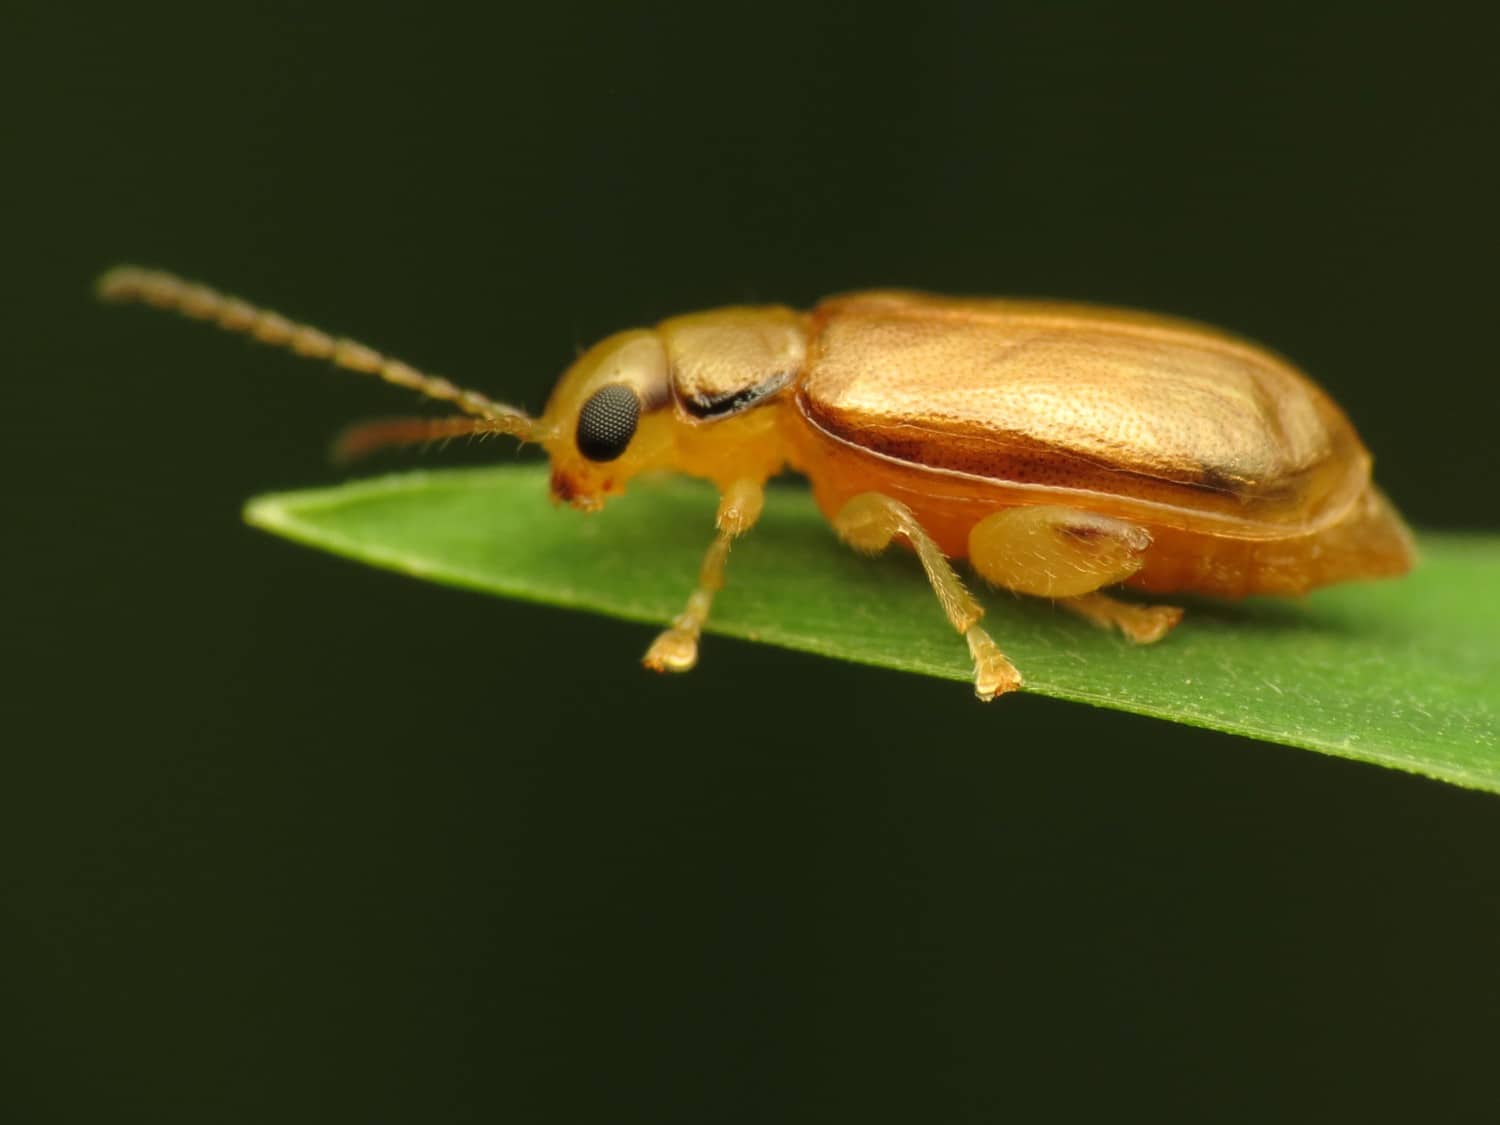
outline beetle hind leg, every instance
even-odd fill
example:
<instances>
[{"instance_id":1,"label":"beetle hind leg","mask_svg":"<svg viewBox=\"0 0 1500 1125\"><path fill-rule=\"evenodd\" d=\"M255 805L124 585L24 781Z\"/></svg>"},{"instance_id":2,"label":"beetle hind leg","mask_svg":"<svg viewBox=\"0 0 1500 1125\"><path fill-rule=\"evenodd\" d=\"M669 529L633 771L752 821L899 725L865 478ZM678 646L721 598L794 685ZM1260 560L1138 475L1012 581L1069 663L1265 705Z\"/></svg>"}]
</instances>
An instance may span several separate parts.
<instances>
[{"instance_id":1,"label":"beetle hind leg","mask_svg":"<svg viewBox=\"0 0 1500 1125\"><path fill-rule=\"evenodd\" d=\"M1062 600L1056 603L1103 629L1117 629L1126 639L1135 644L1151 644L1161 639L1181 620L1184 611L1180 607L1168 605L1143 605L1122 601L1101 593L1095 592Z\"/></svg>"},{"instance_id":2,"label":"beetle hind leg","mask_svg":"<svg viewBox=\"0 0 1500 1125\"><path fill-rule=\"evenodd\" d=\"M988 516L969 531L969 552L972 565L988 581L1016 592L1054 599L1058 605L1103 628L1115 628L1133 643L1146 644L1159 640L1181 619L1183 611L1175 606L1139 606L1097 592L1103 587L1124 581L1141 569L1152 536L1145 528L1120 520L1063 507L1037 506L1006 509Z\"/></svg>"},{"instance_id":3,"label":"beetle hind leg","mask_svg":"<svg viewBox=\"0 0 1500 1125\"><path fill-rule=\"evenodd\" d=\"M879 554L898 536L912 545L950 623L967 641L974 663L975 694L984 701L1021 687L1022 677L979 623L984 610L965 588L940 549L906 506L880 493L867 492L848 500L832 522L837 535L860 553Z\"/></svg>"}]
</instances>

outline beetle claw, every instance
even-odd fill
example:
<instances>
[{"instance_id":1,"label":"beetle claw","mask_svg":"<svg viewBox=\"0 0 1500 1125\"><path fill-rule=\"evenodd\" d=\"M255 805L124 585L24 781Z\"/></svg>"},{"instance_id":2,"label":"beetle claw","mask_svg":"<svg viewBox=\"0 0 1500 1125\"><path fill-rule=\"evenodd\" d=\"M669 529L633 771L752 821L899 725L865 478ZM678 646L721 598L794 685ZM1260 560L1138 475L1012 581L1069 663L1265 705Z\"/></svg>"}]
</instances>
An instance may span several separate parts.
<instances>
[{"instance_id":1,"label":"beetle claw","mask_svg":"<svg viewBox=\"0 0 1500 1125\"><path fill-rule=\"evenodd\" d=\"M643 659L644 666L656 672L687 672L696 665L698 652L697 635L680 627L675 626L664 631L656 638Z\"/></svg>"}]
</instances>

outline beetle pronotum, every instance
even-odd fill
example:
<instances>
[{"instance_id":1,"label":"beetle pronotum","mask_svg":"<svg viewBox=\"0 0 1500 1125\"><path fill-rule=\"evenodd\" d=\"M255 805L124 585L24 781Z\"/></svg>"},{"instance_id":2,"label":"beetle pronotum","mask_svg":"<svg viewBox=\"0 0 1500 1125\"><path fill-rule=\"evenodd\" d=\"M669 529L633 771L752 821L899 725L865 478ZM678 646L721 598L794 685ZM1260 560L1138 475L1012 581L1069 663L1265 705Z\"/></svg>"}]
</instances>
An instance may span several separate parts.
<instances>
[{"instance_id":1,"label":"beetle pronotum","mask_svg":"<svg viewBox=\"0 0 1500 1125\"><path fill-rule=\"evenodd\" d=\"M969 643L976 694L983 700L1019 687L1022 677L979 623L983 612L950 565L961 557L993 585L1044 598L1141 644L1159 640L1180 620L1180 608L1124 602L1100 591L1118 584L1151 593L1295 594L1330 582L1404 574L1413 562L1411 534L1371 479L1371 459L1345 416L1324 392L1286 361L1253 344L1203 325L1146 313L1055 302L949 298L891 290L827 298L808 314L780 306L727 307L612 335L585 352L560 379L539 419L375 352L169 274L123 266L101 277L97 291L106 301L144 301L396 384L456 407L460 415L387 421L354 428L341 439L342 453L469 434L507 434L543 445L550 458L552 495L592 511L643 470L672 470L711 480L720 491L715 533L684 611L652 643L643 663L661 672L691 669L733 540L753 527L763 507L765 481L787 467L804 474L837 535L857 550L874 554L898 539L914 550L950 624Z\"/></svg>"}]
</instances>

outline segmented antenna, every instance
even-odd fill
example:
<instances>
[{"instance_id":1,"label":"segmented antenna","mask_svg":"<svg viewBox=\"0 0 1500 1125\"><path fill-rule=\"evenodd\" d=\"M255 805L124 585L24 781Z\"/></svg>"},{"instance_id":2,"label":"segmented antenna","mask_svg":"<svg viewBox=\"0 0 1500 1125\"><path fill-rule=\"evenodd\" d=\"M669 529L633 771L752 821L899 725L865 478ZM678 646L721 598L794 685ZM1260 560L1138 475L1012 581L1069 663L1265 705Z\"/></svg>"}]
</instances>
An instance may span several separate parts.
<instances>
[{"instance_id":1,"label":"segmented antenna","mask_svg":"<svg viewBox=\"0 0 1500 1125\"><path fill-rule=\"evenodd\" d=\"M458 416L436 418L406 418L376 419L351 425L337 435L329 452L333 463L344 465L367 456L380 449L395 446L432 443L465 436L485 436L511 432L490 419Z\"/></svg>"},{"instance_id":2,"label":"segmented antenna","mask_svg":"<svg viewBox=\"0 0 1500 1125\"><path fill-rule=\"evenodd\" d=\"M319 330L165 272L122 265L105 272L96 283L97 296L108 302L138 302L216 324L223 329L247 335L265 344L282 347L302 356L326 360L341 368L375 376L387 382L454 405L463 412L487 423L482 429L453 430L436 436L450 436L463 432L503 433L529 440L536 428L536 420L515 408L460 387L443 378L429 375L350 339L333 337Z\"/></svg>"}]
</instances>

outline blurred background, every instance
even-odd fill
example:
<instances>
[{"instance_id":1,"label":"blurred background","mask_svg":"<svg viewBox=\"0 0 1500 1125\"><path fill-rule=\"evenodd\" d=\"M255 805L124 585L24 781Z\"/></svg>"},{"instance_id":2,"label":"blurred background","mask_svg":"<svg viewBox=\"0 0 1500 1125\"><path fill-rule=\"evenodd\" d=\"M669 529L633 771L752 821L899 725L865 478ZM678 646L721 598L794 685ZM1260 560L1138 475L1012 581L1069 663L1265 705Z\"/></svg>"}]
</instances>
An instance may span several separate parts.
<instances>
[{"instance_id":1,"label":"blurred background","mask_svg":"<svg viewBox=\"0 0 1500 1125\"><path fill-rule=\"evenodd\" d=\"M1390 494L1419 527L1500 529L1494 470L1495 73L1490 42L1443 4L1290 10L1222 5L1169 14L1136 5L525 5L474 14L367 4L72 6L25 1L7 14L5 369L7 725L0 789L0 1119L19 1122L524 1121L1461 1120L1491 1111L1500 998L1500 801L1358 764L1030 697L981 708L959 687L710 638L692 677L660 680L635 667L652 629L456 593L356 567L245 529L238 509L251 493L337 481L322 452L342 422L411 408L402 393L161 316L94 306L88 284L103 266L133 260L197 277L535 409L577 348L617 329L728 301L811 303L828 292L871 285L1083 298L1191 315L1268 341L1313 372L1355 418ZM430 460L483 462L495 446Z\"/></svg>"}]
</instances>

